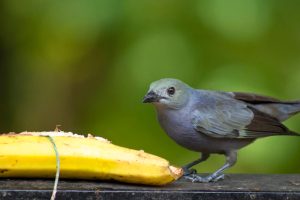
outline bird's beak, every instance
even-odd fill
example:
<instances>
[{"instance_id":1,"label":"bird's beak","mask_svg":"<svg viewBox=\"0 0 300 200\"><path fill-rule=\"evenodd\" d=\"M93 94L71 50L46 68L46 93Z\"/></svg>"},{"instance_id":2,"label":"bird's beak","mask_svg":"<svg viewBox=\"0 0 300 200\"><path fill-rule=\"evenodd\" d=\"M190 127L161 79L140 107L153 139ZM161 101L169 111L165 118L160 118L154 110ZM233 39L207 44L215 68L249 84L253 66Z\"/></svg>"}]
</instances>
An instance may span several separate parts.
<instances>
[{"instance_id":1,"label":"bird's beak","mask_svg":"<svg viewBox=\"0 0 300 200\"><path fill-rule=\"evenodd\" d=\"M144 103L148 103L157 102L162 98L154 92L153 91L149 91L144 97L142 102Z\"/></svg>"}]
</instances>

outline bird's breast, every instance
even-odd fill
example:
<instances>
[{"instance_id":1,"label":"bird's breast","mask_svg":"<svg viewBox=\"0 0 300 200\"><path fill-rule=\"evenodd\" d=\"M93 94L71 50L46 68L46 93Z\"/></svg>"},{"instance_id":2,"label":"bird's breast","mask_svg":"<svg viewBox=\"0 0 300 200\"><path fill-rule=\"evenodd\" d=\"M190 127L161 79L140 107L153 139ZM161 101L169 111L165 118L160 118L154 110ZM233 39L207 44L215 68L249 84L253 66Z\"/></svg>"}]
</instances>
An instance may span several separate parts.
<instances>
[{"instance_id":1,"label":"bird's breast","mask_svg":"<svg viewBox=\"0 0 300 200\"><path fill-rule=\"evenodd\" d=\"M190 117L189 112L182 112L178 110L171 111L165 112L162 113L158 112L158 120L161 126L166 133L171 138L177 143L182 146L191 150L197 151L201 151L201 147L205 146L202 136L194 130L193 126L192 126Z\"/></svg>"}]
</instances>

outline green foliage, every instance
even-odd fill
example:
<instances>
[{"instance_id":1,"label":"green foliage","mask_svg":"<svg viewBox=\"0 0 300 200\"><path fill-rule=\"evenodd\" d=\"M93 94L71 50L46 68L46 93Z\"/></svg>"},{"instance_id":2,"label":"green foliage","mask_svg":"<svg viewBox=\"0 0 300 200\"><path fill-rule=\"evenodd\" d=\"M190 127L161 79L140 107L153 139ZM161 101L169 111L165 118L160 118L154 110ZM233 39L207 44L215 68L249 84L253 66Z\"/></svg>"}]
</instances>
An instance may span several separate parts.
<instances>
[{"instance_id":1,"label":"green foliage","mask_svg":"<svg viewBox=\"0 0 300 200\"><path fill-rule=\"evenodd\" d=\"M149 83L157 79L168 77L180 78L194 87L219 90L256 92L284 99L300 99L300 62L299 58L300 46L299 12L300 4L296 1L278 1L240 0L158 1L147 0L137 1L96 0L86 1L43 1L31 0L27 1L5 0L0 3L0 65L1 82L0 118L1 132L32 130L51 130L58 124L62 125L62 130L101 135L120 145L147 151L165 157L173 163L180 165L198 157L198 153L190 152L177 145L166 136L157 123L153 107L141 103L142 98L148 89ZM299 163L300 139L291 137L274 137L260 140L241 151L238 164L230 172L288 173L300 173ZM222 157L216 156L199 167L199 171L204 172L213 171L223 163ZM286 122L291 129L300 132L300 116Z\"/></svg>"}]
</instances>

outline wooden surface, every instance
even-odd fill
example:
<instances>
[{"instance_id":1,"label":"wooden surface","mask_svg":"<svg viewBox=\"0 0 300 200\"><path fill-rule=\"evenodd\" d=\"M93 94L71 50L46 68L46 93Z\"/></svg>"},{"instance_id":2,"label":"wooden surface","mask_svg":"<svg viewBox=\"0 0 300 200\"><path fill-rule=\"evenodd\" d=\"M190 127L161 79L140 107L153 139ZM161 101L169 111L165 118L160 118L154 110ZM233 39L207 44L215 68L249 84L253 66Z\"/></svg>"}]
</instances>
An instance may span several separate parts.
<instances>
[{"instance_id":1,"label":"wooden surface","mask_svg":"<svg viewBox=\"0 0 300 200\"><path fill-rule=\"evenodd\" d=\"M158 187L126 184L114 182L93 181L71 180L60 180L58 187L57 199L103 199L107 200L114 199L132 199L141 200L146 199L165 200L170 199L174 200L185 199L192 200L203 199L201 200L235 199L242 200L247 199L251 200L258 199L271 199L278 200L286 199L291 200L296 199L300 199L300 174L280 175L250 175L252 174L236 175L226 175L225 180L214 183L192 183L183 179L166 186ZM53 185L53 180L47 179L0 179L0 199L50 199Z\"/></svg>"}]
</instances>

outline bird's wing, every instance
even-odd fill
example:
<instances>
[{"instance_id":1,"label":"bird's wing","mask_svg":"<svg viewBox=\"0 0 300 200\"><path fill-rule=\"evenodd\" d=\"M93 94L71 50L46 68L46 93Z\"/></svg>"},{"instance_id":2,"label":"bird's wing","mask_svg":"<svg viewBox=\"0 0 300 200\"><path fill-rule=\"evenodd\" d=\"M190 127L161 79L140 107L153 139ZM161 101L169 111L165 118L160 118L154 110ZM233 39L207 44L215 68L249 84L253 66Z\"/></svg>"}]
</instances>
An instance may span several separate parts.
<instances>
[{"instance_id":1,"label":"bird's wing","mask_svg":"<svg viewBox=\"0 0 300 200\"><path fill-rule=\"evenodd\" d=\"M209 100L197 104L192 113L192 122L194 129L200 132L208 135L212 137L221 138L255 138L273 135L288 135L292 134L287 128L276 119L250 106L244 102L237 100L232 98L227 95L217 94L210 94L203 97Z\"/></svg>"}]
</instances>

